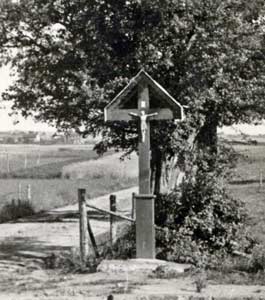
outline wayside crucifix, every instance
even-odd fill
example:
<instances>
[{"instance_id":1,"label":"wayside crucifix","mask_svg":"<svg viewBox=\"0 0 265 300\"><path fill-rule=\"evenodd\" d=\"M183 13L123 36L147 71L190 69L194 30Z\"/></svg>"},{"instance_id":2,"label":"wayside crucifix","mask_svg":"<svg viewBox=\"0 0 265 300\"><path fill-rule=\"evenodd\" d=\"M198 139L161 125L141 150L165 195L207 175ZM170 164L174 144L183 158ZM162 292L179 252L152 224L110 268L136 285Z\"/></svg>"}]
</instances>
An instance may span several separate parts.
<instances>
[{"instance_id":1,"label":"wayside crucifix","mask_svg":"<svg viewBox=\"0 0 265 300\"><path fill-rule=\"evenodd\" d=\"M139 193L136 197L136 254L137 258L155 258L155 237L154 214L154 196L151 192L150 175L150 120L166 120L173 119L182 120L184 116L183 111L183 107L160 85L149 75L142 69L129 83L105 108L105 121L128 121L135 119L140 122L139 143ZM150 91L152 94L150 98Z\"/></svg>"}]
</instances>

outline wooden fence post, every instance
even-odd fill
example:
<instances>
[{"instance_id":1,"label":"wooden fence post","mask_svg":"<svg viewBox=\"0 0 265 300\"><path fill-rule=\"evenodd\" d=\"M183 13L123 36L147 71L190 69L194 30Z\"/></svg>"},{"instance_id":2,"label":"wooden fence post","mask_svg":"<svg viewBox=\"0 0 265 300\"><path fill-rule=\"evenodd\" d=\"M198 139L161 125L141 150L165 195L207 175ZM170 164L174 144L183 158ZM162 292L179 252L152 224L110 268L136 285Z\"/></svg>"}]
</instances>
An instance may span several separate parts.
<instances>
[{"instance_id":1,"label":"wooden fence post","mask_svg":"<svg viewBox=\"0 0 265 300\"><path fill-rule=\"evenodd\" d=\"M5 154L7 155L7 173L11 172L10 171L10 166L9 153Z\"/></svg>"},{"instance_id":2,"label":"wooden fence post","mask_svg":"<svg viewBox=\"0 0 265 300\"><path fill-rule=\"evenodd\" d=\"M112 212L116 212L116 195L110 195L110 211ZM113 224L115 219L114 219L115 217L111 215L110 216L110 245L112 248L113 242Z\"/></svg>"},{"instance_id":3,"label":"wooden fence post","mask_svg":"<svg viewBox=\"0 0 265 300\"><path fill-rule=\"evenodd\" d=\"M29 183L27 186L27 200L30 201L31 201L31 186Z\"/></svg>"},{"instance_id":4,"label":"wooden fence post","mask_svg":"<svg viewBox=\"0 0 265 300\"><path fill-rule=\"evenodd\" d=\"M40 164L40 151L38 154L37 162L37 166L41 165Z\"/></svg>"},{"instance_id":5,"label":"wooden fence post","mask_svg":"<svg viewBox=\"0 0 265 300\"><path fill-rule=\"evenodd\" d=\"M99 258L100 254L99 256L99 253L96 242L95 237L92 230L89 219L88 214L87 216L87 228L90 239L94 252L96 258Z\"/></svg>"},{"instance_id":6,"label":"wooden fence post","mask_svg":"<svg viewBox=\"0 0 265 300\"><path fill-rule=\"evenodd\" d=\"M18 199L22 199L22 187L21 182L19 182L18 189Z\"/></svg>"},{"instance_id":7,"label":"wooden fence post","mask_svg":"<svg viewBox=\"0 0 265 300\"><path fill-rule=\"evenodd\" d=\"M132 196L132 205L131 218L134 219L135 215L135 194L133 191Z\"/></svg>"},{"instance_id":8,"label":"wooden fence post","mask_svg":"<svg viewBox=\"0 0 265 300\"><path fill-rule=\"evenodd\" d=\"M263 174L261 170L260 172L259 185L260 189L262 189L263 183Z\"/></svg>"},{"instance_id":9,"label":"wooden fence post","mask_svg":"<svg viewBox=\"0 0 265 300\"><path fill-rule=\"evenodd\" d=\"M25 153L24 162L24 169L28 168L27 167L27 153Z\"/></svg>"},{"instance_id":10,"label":"wooden fence post","mask_svg":"<svg viewBox=\"0 0 265 300\"><path fill-rule=\"evenodd\" d=\"M89 250L88 247L88 238L87 219L87 213L86 202L85 198L86 190L84 189L78 189L78 196L80 223L79 221L80 229L80 252L81 264L82 268L85 268Z\"/></svg>"}]
</instances>

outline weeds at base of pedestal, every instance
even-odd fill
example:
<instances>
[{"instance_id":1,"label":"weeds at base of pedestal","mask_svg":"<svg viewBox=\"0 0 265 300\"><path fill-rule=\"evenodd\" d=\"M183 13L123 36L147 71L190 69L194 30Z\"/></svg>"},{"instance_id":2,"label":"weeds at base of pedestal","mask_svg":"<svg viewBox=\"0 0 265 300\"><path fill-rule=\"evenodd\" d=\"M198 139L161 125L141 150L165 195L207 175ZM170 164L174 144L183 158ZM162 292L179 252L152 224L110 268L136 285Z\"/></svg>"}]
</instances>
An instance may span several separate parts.
<instances>
[{"instance_id":1,"label":"weeds at base of pedestal","mask_svg":"<svg viewBox=\"0 0 265 300\"><path fill-rule=\"evenodd\" d=\"M193 283L195 284L196 290L197 293L201 293L203 289L205 289L207 286L207 274L205 270L199 270L201 269L197 270L196 270L194 275L194 279Z\"/></svg>"},{"instance_id":2,"label":"weeds at base of pedestal","mask_svg":"<svg viewBox=\"0 0 265 300\"><path fill-rule=\"evenodd\" d=\"M97 267L102 260L102 258L89 257L85 265L82 264L80 256L79 250L75 249L68 252L55 252L50 254L44 261L44 268L49 269L58 269L62 271L62 273L94 273L97 271Z\"/></svg>"}]
</instances>

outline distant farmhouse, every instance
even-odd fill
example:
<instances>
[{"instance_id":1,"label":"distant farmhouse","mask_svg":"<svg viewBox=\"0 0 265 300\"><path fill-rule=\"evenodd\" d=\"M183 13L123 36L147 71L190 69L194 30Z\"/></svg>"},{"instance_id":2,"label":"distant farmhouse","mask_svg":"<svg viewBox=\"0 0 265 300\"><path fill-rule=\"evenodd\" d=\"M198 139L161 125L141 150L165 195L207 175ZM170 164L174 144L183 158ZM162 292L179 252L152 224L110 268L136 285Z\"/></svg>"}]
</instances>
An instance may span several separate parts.
<instances>
[{"instance_id":1,"label":"distant farmhouse","mask_svg":"<svg viewBox=\"0 0 265 300\"><path fill-rule=\"evenodd\" d=\"M86 138L82 138L81 136L74 132L68 132L67 134L63 133L44 132L26 131L19 131L15 130L17 131L12 131L0 132L0 144L47 144L45 145L54 144L84 144L91 143L91 137Z\"/></svg>"},{"instance_id":2,"label":"distant farmhouse","mask_svg":"<svg viewBox=\"0 0 265 300\"><path fill-rule=\"evenodd\" d=\"M42 133L43 132L25 131L8 131L6 132L0 132L0 143L3 144L39 144L43 141L47 140L51 140L52 142L52 134Z\"/></svg>"}]
</instances>

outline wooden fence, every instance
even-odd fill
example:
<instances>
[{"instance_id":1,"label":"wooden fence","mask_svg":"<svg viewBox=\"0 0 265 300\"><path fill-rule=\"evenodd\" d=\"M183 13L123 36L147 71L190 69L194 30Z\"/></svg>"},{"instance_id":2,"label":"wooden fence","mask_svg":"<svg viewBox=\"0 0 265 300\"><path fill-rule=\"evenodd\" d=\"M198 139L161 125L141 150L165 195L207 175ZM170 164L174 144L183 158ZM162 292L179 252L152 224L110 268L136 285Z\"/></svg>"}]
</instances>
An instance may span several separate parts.
<instances>
[{"instance_id":1,"label":"wooden fence","mask_svg":"<svg viewBox=\"0 0 265 300\"><path fill-rule=\"evenodd\" d=\"M85 267L86 261L89 254L89 239L90 239L93 249L95 256L99 258L99 253L94 234L90 223L89 216L87 207L102 213L109 216L110 228L109 234L110 240L109 244L112 248L114 238L113 237L113 225L115 220L119 219L127 221L135 224L136 220L135 219L135 193L132 193L131 201L132 201L131 217L126 216L117 211L117 204L115 195L110 195L109 202L110 208L109 210L97 207L94 205L88 203L89 199L86 198L86 189L78 189L79 216L80 220L80 255L81 259L82 267ZM155 225L155 229L161 231L164 230L160 227Z\"/></svg>"},{"instance_id":2,"label":"wooden fence","mask_svg":"<svg viewBox=\"0 0 265 300\"><path fill-rule=\"evenodd\" d=\"M117 204L115 195L110 195L109 202L110 200L110 208L109 210L97 207L88 203L88 199L86 199L86 189L78 189L78 195L80 226L79 225L80 233L80 253L81 263L84 268L86 263L89 252L89 239L90 239L93 250L96 257L99 257L99 253L94 234L90 223L89 216L87 208L90 208L109 216L110 228L110 245L112 248L113 242L113 227L115 220L119 219L131 222L131 223L135 223L134 215L135 215L134 211L135 207L135 193L132 194L132 206L131 217L126 216L118 212L117 211Z\"/></svg>"}]
</instances>

